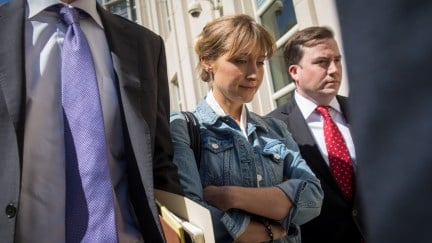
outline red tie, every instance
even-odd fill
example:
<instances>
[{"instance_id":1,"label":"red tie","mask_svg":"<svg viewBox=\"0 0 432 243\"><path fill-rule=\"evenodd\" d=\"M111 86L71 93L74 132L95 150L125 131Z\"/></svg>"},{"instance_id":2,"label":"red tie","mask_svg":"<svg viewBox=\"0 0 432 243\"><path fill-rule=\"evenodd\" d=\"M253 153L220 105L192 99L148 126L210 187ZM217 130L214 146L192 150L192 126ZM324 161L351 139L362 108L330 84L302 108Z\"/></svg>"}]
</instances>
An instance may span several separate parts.
<instances>
[{"instance_id":1,"label":"red tie","mask_svg":"<svg viewBox=\"0 0 432 243\"><path fill-rule=\"evenodd\" d=\"M332 119L329 113L327 106L319 106L315 109L324 117L324 131L325 143L327 148L330 167L335 178L342 190L345 194L348 199L351 199L353 194L353 170L352 161L350 155L343 137L337 126Z\"/></svg>"}]
</instances>

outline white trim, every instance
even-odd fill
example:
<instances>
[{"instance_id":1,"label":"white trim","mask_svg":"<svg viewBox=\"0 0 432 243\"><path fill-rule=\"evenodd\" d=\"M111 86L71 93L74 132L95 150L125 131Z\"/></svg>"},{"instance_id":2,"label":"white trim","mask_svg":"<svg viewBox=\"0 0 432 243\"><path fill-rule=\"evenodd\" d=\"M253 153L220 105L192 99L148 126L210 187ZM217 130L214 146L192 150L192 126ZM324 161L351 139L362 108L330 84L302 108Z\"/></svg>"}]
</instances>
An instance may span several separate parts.
<instances>
[{"instance_id":1,"label":"white trim","mask_svg":"<svg viewBox=\"0 0 432 243\"><path fill-rule=\"evenodd\" d=\"M293 82L278 90L277 92L273 93L272 97L274 101L275 103L276 101L276 100L289 93L295 90L295 83Z\"/></svg>"}]
</instances>

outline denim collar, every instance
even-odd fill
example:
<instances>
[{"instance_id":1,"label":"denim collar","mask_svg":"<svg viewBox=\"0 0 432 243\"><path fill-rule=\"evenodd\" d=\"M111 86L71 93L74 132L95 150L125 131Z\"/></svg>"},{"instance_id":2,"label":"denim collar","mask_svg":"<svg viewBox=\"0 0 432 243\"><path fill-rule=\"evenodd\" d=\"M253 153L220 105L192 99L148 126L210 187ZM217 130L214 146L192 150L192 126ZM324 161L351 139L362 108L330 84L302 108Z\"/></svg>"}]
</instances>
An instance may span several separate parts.
<instances>
[{"instance_id":1,"label":"denim collar","mask_svg":"<svg viewBox=\"0 0 432 243\"><path fill-rule=\"evenodd\" d=\"M221 119L226 122L229 121L234 122L232 118L228 115L222 116L217 115L216 113L209 105L205 100L205 97L200 99L200 100L194 112L197 117L201 122L203 124L210 126L214 125L219 119ZM267 124L264 119L273 119L271 118L265 118L258 115L248 110L247 106L245 106L247 117L247 131L248 135L256 129L262 129L266 132L268 132Z\"/></svg>"}]
</instances>

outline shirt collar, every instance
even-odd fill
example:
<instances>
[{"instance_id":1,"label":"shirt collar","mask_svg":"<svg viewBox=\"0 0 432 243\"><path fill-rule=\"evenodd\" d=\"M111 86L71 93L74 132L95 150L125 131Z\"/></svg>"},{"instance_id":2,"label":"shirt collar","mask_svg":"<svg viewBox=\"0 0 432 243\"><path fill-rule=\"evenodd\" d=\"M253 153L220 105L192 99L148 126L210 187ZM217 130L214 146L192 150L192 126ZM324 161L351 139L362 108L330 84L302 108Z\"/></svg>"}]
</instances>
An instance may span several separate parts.
<instances>
[{"instance_id":1,"label":"shirt collar","mask_svg":"<svg viewBox=\"0 0 432 243\"><path fill-rule=\"evenodd\" d=\"M206 101L209 105L215 112L218 116L226 116L226 114L219 104L216 100L213 94L212 90L210 90L207 95L206 97ZM240 119L240 125L244 133L247 126L247 115L245 106L243 103L242 110L242 111Z\"/></svg>"},{"instance_id":2,"label":"shirt collar","mask_svg":"<svg viewBox=\"0 0 432 243\"><path fill-rule=\"evenodd\" d=\"M303 116L303 117L307 119L315 110L318 105L306 98L301 95L296 91L294 93L294 97L297 104ZM340 113L341 113L340 105L339 104L336 98L337 97L334 97L328 106L329 106Z\"/></svg>"},{"instance_id":3,"label":"shirt collar","mask_svg":"<svg viewBox=\"0 0 432 243\"><path fill-rule=\"evenodd\" d=\"M91 16L94 21L102 28L103 28L102 22L96 8L96 0L77 0L73 2L70 5L80 9L84 11ZM43 11L45 9L54 5L61 4L66 4L58 0L40 0L36 1L32 0L27 0L27 4L29 9L29 17L27 18L31 18Z\"/></svg>"},{"instance_id":4,"label":"shirt collar","mask_svg":"<svg viewBox=\"0 0 432 243\"><path fill-rule=\"evenodd\" d=\"M210 90L207 95L206 97L206 101L209 105L215 112L218 116L226 116L226 114L220 106L219 104L216 100L213 94L212 90Z\"/></svg>"}]
</instances>

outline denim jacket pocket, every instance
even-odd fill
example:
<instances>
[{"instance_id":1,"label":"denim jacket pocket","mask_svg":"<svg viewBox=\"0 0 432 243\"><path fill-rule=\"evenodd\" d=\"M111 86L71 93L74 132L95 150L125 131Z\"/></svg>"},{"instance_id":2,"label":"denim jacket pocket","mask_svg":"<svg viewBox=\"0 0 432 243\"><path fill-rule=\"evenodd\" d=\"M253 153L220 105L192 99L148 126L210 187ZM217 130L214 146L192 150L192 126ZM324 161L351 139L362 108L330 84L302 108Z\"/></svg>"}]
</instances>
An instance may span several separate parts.
<instances>
[{"instance_id":1,"label":"denim jacket pocket","mask_svg":"<svg viewBox=\"0 0 432 243\"><path fill-rule=\"evenodd\" d=\"M288 148L282 141L278 140L272 140L265 144L265 145L263 149L263 155L268 156L269 156L274 163L279 164L283 163L286 157L289 153L289 149Z\"/></svg>"},{"instance_id":2,"label":"denim jacket pocket","mask_svg":"<svg viewBox=\"0 0 432 243\"><path fill-rule=\"evenodd\" d=\"M208 136L205 140L204 144L202 144L203 147L208 150L215 154L217 154L225 151L234 147L234 145L231 139L229 139L221 140L211 136Z\"/></svg>"},{"instance_id":3,"label":"denim jacket pocket","mask_svg":"<svg viewBox=\"0 0 432 243\"><path fill-rule=\"evenodd\" d=\"M202 180L203 186L213 185L218 186L227 185L230 181L229 165L233 159L234 153L232 152L234 149L234 145L231 138L223 139L218 138L210 135L211 136L204 136L201 145L203 150L203 154L201 164L200 172Z\"/></svg>"}]
</instances>

